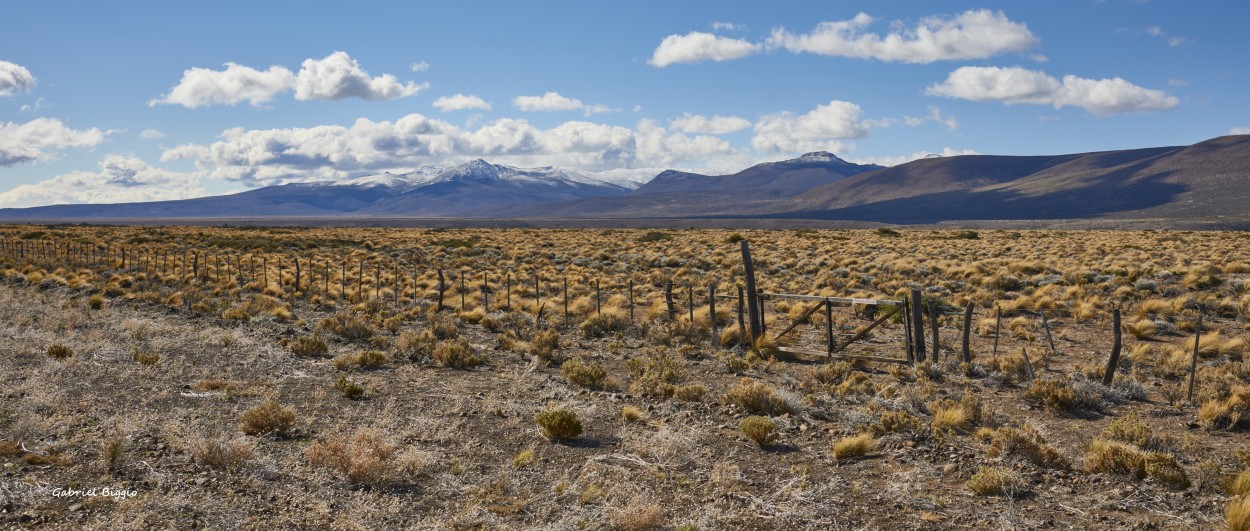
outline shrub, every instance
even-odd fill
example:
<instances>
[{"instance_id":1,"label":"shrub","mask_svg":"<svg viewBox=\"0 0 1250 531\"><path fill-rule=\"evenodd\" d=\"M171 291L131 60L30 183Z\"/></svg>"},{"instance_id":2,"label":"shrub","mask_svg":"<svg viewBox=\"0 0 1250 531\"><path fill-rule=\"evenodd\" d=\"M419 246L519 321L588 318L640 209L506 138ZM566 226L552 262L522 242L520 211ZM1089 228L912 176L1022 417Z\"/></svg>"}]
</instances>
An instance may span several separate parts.
<instances>
[{"instance_id":1,"label":"shrub","mask_svg":"<svg viewBox=\"0 0 1250 531\"><path fill-rule=\"evenodd\" d=\"M921 426L920 420L906 411L887 411L882 413L877 423L873 424L869 428L874 434L879 436L890 433L914 433L918 432Z\"/></svg>"},{"instance_id":2,"label":"shrub","mask_svg":"<svg viewBox=\"0 0 1250 531\"><path fill-rule=\"evenodd\" d=\"M375 334L375 330L370 320L364 317L341 313L336 313L322 320L318 325L318 330L329 332L349 341L367 341Z\"/></svg>"},{"instance_id":3,"label":"shrub","mask_svg":"<svg viewBox=\"0 0 1250 531\"><path fill-rule=\"evenodd\" d=\"M481 359L472 353L471 347L468 341L462 338L440 341L432 352L432 356L436 362L446 367L464 369L478 366L483 363Z\"/></svg>"},{"instance_id":4,"label":"shrub","mask_svg":"<svg viewBox=\"0 0 1250 531\"><path fill-rule=\"evenodd\" d=\"M726 397L727 401L738 406L745 411L752 414L774 416L784 414L795 414L795 407L782 397L778 395L774 387L765 383L752 380L748 378L742 378L738 384L727 393Z\"/></svg>"},{"instance_id":5,"label":"shrub","mask_svg":"<svg viewBox=\"0 0 1250 531\"><path fill-rule=\"evenodd\" d=\"M132 352L132 360L143 366L148 367L152 366L158 363L160 359L160 354L142 351L136 348Z\"/></svg>"},{"instance_id":6,"label":"shrub","mask_svg":"<svg viewBox=\"0 0 1250 531\"><path fill-rule=\"evenodd\" d=\"M543 436L550 440L555 441L574 439L582 433L582 425L575 413L566 409L550 409L537 414L535 419L541 429Z\"/></svg>"},{"instance_id":7,"label":"shrub","mask_svg":"<svg viewBox=\"0 0 1250 531\"><path fill-rule=\"evenodd\" d=\"M72 349L59 343L56 343L47 348L46 354L53 359L62 360L72 357L74 353Z\"/></svg>"},{"instance_id":8,"label":"shrub","mask_svg":"<svg viewBox=\"0 0 1250 531\"><path fill-rule=\"evenodd\" d=\"M835 460L839 460L866 455L875 449L876 445L876 440L871 433L864 433L857 435L843 438L834 444L832 448L832 453Z\"/></svg>"},{"instance_id":9,"label":"shrub","mask_svg":"<svg viewBox=\"0 0 1250 531\"><path fill-rule=\"evenodd\" d=\"M596 389L600 387L606 375L606 371L601 365L594 363L586 363L580 358L575 358L567 361L561 366L561 372L566 379L571 383L578 386L587 388Z\"/></svg>"},{"instance_id":10,"label":"shrub","mask_svg":"<svg viewBox=\"0 0 1250 531\"><path fill-rule=\"evenodd\" d=\"M362 397L365 392L365 388L361 385L342 376L335 384L334 387L345 397L351 399L356 399Z\"/></svg>"},{"instance_id":11,"label":"shrub","mask_svg":"<svg viewBox=\"0 0 1250 531\"><path fill-rule=\"evenodd\" d=\"M555 330L547 329L543 329L535 332L532 337L528 351L530 355L541 359L550 364L557 364L563 361L561 356L557 355L556 350L560 347L558 334Z\"/></svg>"},{"instance_id":12,"label":"shrub","mask_svg":"<svg viewBox=\"0 0 1250 531\"><path fill-rule=\"evenodd\" d=\"M289 435L295 424L296 416L292 408L283 406L274 401L270 400L247 410L240 416L240 428L243 433L254 436L271 435L280 437Z\"/></svg>"},{"instance_id":13,"label":"shrub","mask_svg":"<svg viewBox=\"0 0 1250 531\"><path fill-rule=\"evenodd\" d=\"M1241 496L1230 501L1226 508L1225 515L1227 527L1229 531L1250 531L1250 496Z\"/></svg>"},{"instance_id":14,"label":"shrub","mask_svg":"<svg viewBox=\"0 0 1250 531\"><path fill-rule=\"evenodd\" d=\"M397 351L414 361L424 357L430 357L438 343L438 338L431 330L427 329L420 332L408 331L402 332L397 339L395 345Z\"/></svg>"},{"instance_id":15,"label":"shrub","mask_svg":"<svg viewBox=\"0 0 1250 531\"><path fill-rule=\"evenodd\" d=\"M332 363L336 369L343 370L348 370L357 368L366 369L374 369L382 367L389 361L389 357L383 352L374 350L367 350L351 354L345 354L335 357Z\"/></svg>"},{"instance_id":16,"label":"shrub","mask_svg":"<svg viewBox=\"0 0 1250 531\"><path fill-rule=\"evenodd\" d=\"M699 384L689 384L674 388L673 395L676 399L689 402L702 402L707 393L707 388Z\"/></svg>"},{"instance_id":17,"label":"shrub","mask_svg":"<svg viewBox=\"0 0 1250 531\"><path fill-rule=\"evenodd\" d=\"M1198 422L1208 429L1233 429L1242 421L1246 412L1250 410L1250 386L1237 386L1232 389L1227 397L1223 399L1214 399L1204 402L1198 412Z\"/></svg>"},{"instance_id":18,"label":"shrub","mask_svg":"<svg viewBox=\"0 0 1250 531\"><path fill-rule=\"evenodd\" d=\"M643 411L638 407L631 405L626 405L621 408L620 417L627 422L636 422L644 417Z\"/></svg>"},{"instance_id":19,"label":"shrub","mask_svg":"<svg viewBox=\"0 0 1250 531\"><path fill-rule=\"evenodd\" d=\"M95 294L88 298L88 307L93 310L99 310L103 308L105 303L104 297L100 294Z\"/></svg>"},{"instance_id":20,"label":"shrub","mask_svg":"<svg viewBox=\"0 0 1250 531\"><path fill-rule=\"evenodd\" d=\"M1030 425L1023 428L1004 427L992 431L989 436L990 444L986 454L990 459L1011 456L1018 456L1037 466L1064 471L1070 467L1069 461L1055 448L1046 442L1041 435Z\"/></svg>"},{"instance_id":21,"label":"shrub","mask_svg":"<svg viewBox=\"0 0 1250 531\"><path fill-rule=\"evenodd\" d=\"M535 458L533 449L526 449L514 455L513 462L513 466L518 469L523 468L533 462Z\"/></svg>"},{"instance_id":22,"label":"shrub","mask_svg":"<svg viewBox=\"0 0 1250 531\"><path fill-rule=\"evenodd\" d=\"M252 457L254 453L254 445L247 440L239 438L229 439L219 436L199 438L191 443L190 450L194 461L202 466L215 469L236 469Z\"/></svg>"},{"instance_id":23,"label":"shrub","mask_svg":"<svg viewBox=\"0 0 1250 531\"><path fill-rule=\"evenodd\" d=\"M1075 411L1077 407L1077 397L1075 392L1068 382L1056 379L1035 380L1031 386L1023 395L1025 399L1042 405L1056 413L1066 413Z\"/></svg>"},{"instance_id":24,"label":"shrub","mask_svg":"<svg viewBox=\"0 0 1250 531\"><path fill-rule=\"evenodd\" d=\"M993 495L1013 497L1022 486L1022 482L1009 470L1003 468L982 466L965 485L976 494L982 496L989 496Z\"/></svg>"},{"instance_id":25,"label":"shrub","mask_svg":"<svg viewBox=\"0 0 1250 531\"><path fill-rule=\"evenodd\" d=\"M288 348L293 355L298 356L312 356L323 355L328 352L328 346L319 336L313 335L305 335L299 337L288 345Z\"/></svg>"},{"instance_id":26,"label":"shrub","mask_svg":"<svg viewBox=\"0 0 1250 531\"><path fill-rule=\"evenodd\" d=\"M659 505L646 502L639 498L634 498L624 507L611 511L609 515L615 527L625 531L643 531L661 529L663 522L663 512Z\"/></svg>"},{"instance_id":27,"label":"shrub","mask_svg":"<svg viewBox=\"0 0 1250 531\"><path fill-rule=\"evenodd\" d=\"M323 439L312 443L305 451L305 458L314 467L332 469L353 483L362 484L372 484L381 483L388 471L394 468L392 461L395 446L385 439L381 433L375 430L365 429L356 432L349 440L340 435Z\"/></svg>"},{"instance_id":28,"label":"shrub","mask_svg":"<svg viewBox=\"0 0 1250 531\"><path fill-rule=\"evenodd\" d=\"M1149 319L1140 319L1127 325L1126 328L1133 337L1137 339L1151 339L1157 334L1158 328L1154 321Z\"/></svg>"},{"instance_id":29,"label":"shrub","mask_svg":"<svg viewBox=\"0 0 1250 531\"><path fill-rule=\"evenodd\" d=\"M584 337L591 338L603 337L610 334L626 330L632 325L627 315L618 311L610 310L605 310L600 313L590 317L583 321L579 326L579 330Z\"/></svg>"},{"instance_id":30,"label":"shrub","mask_svg":"<svg viewBox=\"0 0 1250 531\"><path fill-rule=\"evenodd\" d=\"M761 447L766 447L776 440L776 425L774 421L767 417L753 415L743 418L740 424L740 430L747 437Z\"/></svg>"},{"instance_id":31,"label":"shrub","mask_svg":"<svg viewBox=\"0 0 1250 531\"><path fill-rule=\"evenodd\" d=\"M1244 470L1229 482L1227 490L1228 494L1235 496L1243 496L1250 495L1250 467Z\"/></svg>"},{"instance_id":32,"label":"shrub","mask_svg":"<svg viewBox=\"0 0 1250 531\"><path fill-rule=\"evenodd\" d=\"M1103 472L1143 479L1149 477L1172 489L1181 490L1190 487L1190 482L1185 472L1171 455L1157 452L1148 452L1126 443L1096 438L1085 457L1085 467L1088 472L1093 473Z\"/></svg>"}]
</instances>

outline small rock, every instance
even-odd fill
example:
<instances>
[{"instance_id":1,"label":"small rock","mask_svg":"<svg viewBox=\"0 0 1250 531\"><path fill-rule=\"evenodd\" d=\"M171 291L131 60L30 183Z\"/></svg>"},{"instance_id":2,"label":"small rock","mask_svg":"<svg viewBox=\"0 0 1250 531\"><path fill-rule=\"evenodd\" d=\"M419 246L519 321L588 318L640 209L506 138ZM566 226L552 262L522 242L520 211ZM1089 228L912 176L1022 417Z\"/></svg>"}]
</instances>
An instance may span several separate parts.
<instances>
[{"instance_id":1,"label":"small rock","mask_svg":"<svg viewBox=\"0 0 1250 531\"><path fill-rule=\"evenodd\" d=\"M948 475L955 472L958 470L958 465L954 463L948 463L942 467L942 473Z\"/></svg>"},{"instance_id":2,"label":"small rock","mask_svg":"<svg viewBox=\"0 0 1250 531\"><path fill-rule=\"evenodd\" d=\"M76 503L69 506L68 509L71 512L76 512L82 509L82 504L80 503Z\"/></svg>"}]
</instances>

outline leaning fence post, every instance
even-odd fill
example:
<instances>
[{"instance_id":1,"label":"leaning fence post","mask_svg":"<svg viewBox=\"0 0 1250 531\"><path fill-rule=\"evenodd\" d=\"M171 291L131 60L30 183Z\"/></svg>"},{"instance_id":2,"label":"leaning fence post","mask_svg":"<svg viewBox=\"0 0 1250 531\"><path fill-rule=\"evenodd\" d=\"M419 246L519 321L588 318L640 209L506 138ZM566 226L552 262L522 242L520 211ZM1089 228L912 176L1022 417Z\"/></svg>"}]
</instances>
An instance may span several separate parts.
<instances>
[{"instance_id":1,"label":"leaning fence post","mask_svg":"<svg viewBox=\"0 0 1250 531\"><path fill-rule=\"evenodd\" d=\"M992 359L997 359L997 350L998 350L1002 312L1000 307L996 305L995 308L996 312L994 338L992 354Z\"/></svg>"},{"instance_id":2,"label":"leaning fence post","mask_svg":"<svg viewBox=\"0 0 1250 531\"><path fill-rule=\"evenodd\" d=\"M1195 384L1196 372L1196 367L1199 353L1200 339L1202 331L1202 314L1200 309L1198 316L1195 334L1194 346L1189 373L1189 382L1187 396L1187 401L1192 402L1192 398Z\"/></svg>"},{"instance_id":3,"label":"leaning fence post","mask_svg":"<svg viewBox=\"0 0 1250 531\"><path fill-rule=\"evenodd\" d=\"M751 296L747 301L747 309L749 314L750 326L750 339L752 343L761 335L761 322L759 310L757 308L755 275L750 253L748 241L744 239L740 244L743 260L745 279L745 291ZM742 298L740 293L740 304Z\"/></svg>"},{"instance_id":4,"label":"leaning fence post","mask_svg":"<svg viewBox=\"0 0 1250 531\"><path fill-rule=\"evenodd\" d=\"M965 308L963 326L962 349L963 361L966 363L971 363L970 338L970 333L973 310L973 302L968 302Z\"/></svg>"},{"instance_id":5,"label":"leaning fence post","mask_svg":"<svg viewBox=\"0 0 1250 531\"><path fill-rule=\"evenodd\" d=\"M1027 353L1027 348L1022 348L1022 354L1023 360L1025 365L1026 375L1029 381L1032 381L1034 378L1034 371L1029 357Z\"/></svg>"},{"instance_id":6,"label":"leaning fence post","mask_svg":"<svg viewBox=\"0 0 1250 531\"><path fill-rule=\"evenodd\" d=\"M709 284L709 307L711 336L711 342L713 347L717 347L719 338L715 302L715 297L716 283Z\"/></svg>"},{"instance_id":7,"label":"leaning fence post","mask_svg":"<svg viewBox=\"0 0 1250 531\"><path fill-rule=\"evenodd\" d=\"M1117 370L1119 358L1121 353L1121 316L1119 308L1113 308L1113 344L1109 359L1105 368L1102 382L1104 386L1108 386L1112 384L1115 371Z\"/></svg>"},{"instance_id":8,"label":"leaning fence post","mask_svg":"<svg viewBox=\"0 0 1250 531\"><path fill-rule=\"evenodd\" d=\"M1053 355L1057 356L1057 350L1055 346L1051 332L1046 314L1044 310L1039 310L1041 315L1045 333L1051 350L1052 354Z\"/></svg>"},{"instance_id":9,"label":"leaning fence post","mask_svg":"<svg viewBox=\"0 0 1250 531\"><path fill-rule=\"evenodd\" d=\"M911 296L913 335L913 342L915 346L915 361L922 362L926 360L926 353L923 324L923 314L921 292L918 288L911 291Z\"/></svg>"},{"instance_id":10,"label":"leaning fence post","mask_svg":"<svg viewBox=\"0 0 1250 531\"><path fill-rule=\"evenodd\" d=\"M938 315L935 302L931 301L928 308L929 317L932 331L933 351L932 359L935 365L939 362L940 347L939 338L939 328Z\"/></svg>"}]
</instances>

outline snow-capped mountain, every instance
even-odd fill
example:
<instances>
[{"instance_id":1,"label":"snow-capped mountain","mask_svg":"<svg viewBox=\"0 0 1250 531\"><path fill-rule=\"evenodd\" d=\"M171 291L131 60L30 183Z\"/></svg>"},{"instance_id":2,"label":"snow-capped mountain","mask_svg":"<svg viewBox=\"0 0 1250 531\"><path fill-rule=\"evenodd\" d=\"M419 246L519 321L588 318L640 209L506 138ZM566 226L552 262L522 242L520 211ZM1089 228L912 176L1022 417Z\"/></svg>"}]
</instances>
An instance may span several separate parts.
<instances>
[{"instance_id":1,"label":"snow-capped mountain","mask_svg":"<svg viewBox=\"0 0 1250 531\"><path fill-rule=\"evenodd\" d=\"M522 168L494 164L478 159L457 166L449 167L424 166L409 172L401 173L386 172L358 177L342 181L328 181L317 184L328 186L386 187L399 192L406 192L422 186L443 182L462 181L489 182L494 181L525 182L539 184L556 185L561 183L597 186L617 186L631 191L648 182L664 170L651 168L631 169L625 168L600 171L546 166L542 167Z\"/></svg>"}]
</instances>

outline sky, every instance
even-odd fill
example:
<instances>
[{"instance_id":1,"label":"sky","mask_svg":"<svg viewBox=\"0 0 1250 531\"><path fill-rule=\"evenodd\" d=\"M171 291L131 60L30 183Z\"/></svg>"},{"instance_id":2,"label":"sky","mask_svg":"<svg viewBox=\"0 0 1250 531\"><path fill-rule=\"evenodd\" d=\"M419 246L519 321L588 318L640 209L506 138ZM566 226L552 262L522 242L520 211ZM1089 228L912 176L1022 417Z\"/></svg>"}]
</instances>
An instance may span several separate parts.
<instances>
[{"instance_id":1,"label":"sky","mask_svg":"<svg viewBox=\"0 0 1250 531\"><path fill-rule=\"evenodd\" d=\"M721 174L822 149L854 162L895 165L931 154L1037 155L1190 144L1226 134L1250 134L1245 24L1250 18L1250 2L1141 0L1058 0L1050 2L653 2L629 2L269 2L5 2L0 34L0 207L176 199L233 192L282 183L341 180L375 173L459 164L476 158L516 166L679 169Z\"/></svg>"}]
</instances>

